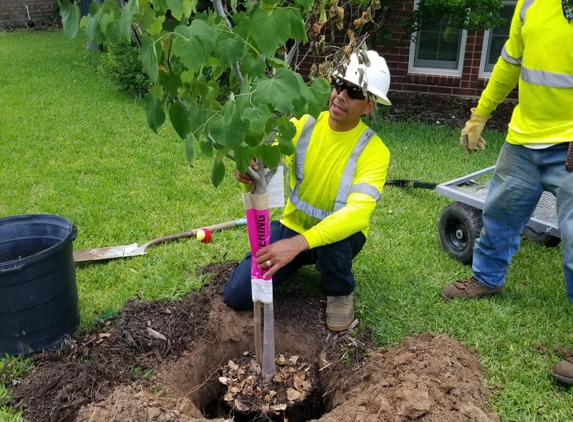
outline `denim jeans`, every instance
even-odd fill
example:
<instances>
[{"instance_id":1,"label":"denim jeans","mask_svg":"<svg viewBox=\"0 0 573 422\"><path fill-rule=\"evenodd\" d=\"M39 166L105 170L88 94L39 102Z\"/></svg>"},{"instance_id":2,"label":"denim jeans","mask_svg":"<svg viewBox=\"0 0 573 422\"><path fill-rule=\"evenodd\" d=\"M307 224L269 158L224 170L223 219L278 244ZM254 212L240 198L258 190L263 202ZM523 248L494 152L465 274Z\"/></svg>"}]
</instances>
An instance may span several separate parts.
<instances>
[{"instance_id":1,"label":"denim jeans","mask_svg":"<svg viewBox=\"0 0 573 422\"><path fill-rule=\"evenodd\" d=\"M273 289L275 289L286 281L290 275L303 266L314 264L319 273L319 285L326 296L344 296L353 292L355 287L355 280L352 271L352 259L361 251L366 239L363 233L358 232L345 239L335 243L311 249L300 254L291 262L277 271L272 277ZM241 310L252 308L251 283L251 252L248 252L244 258L234 270L223 290L223 298L227 305L234 309ZM270 243L299 235L277 221L272 221L270 227Z\"/></svg>"},{"instance_id":2,"label":"denim jeans","mask_svg":"<svg viewBox=\"0 0 573 422\"><path fill-rule=\"evenodd\" d=\"M561 237L563 267L568 298L573 303L573 172L567 172L564 165L568 144L560 144L544 149L531 149L521 146L513 145L506 142L503 146L494 171L482 214L483 228L475 245L472 268L474 276L487 287L503 286L512 257L518 250L521 236L524 226L531 217L544 190L555 194L558 221Z\"/></svg>"}]
</instances>

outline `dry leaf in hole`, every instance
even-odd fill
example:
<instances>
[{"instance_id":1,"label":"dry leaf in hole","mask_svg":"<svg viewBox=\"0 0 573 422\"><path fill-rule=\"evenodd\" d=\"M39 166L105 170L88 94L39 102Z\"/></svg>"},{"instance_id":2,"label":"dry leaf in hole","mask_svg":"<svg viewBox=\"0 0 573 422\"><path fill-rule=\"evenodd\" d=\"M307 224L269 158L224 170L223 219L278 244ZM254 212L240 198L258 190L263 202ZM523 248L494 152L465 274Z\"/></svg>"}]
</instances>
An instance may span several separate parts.
<instances>
[{"instance_id":1,"label":"dry leaf in hole","mask_svg":"<svg viewBox=\"0 0 573 422\"><path fill-rule=\"evenodd\" d=\"M235 399L234 403L235 409L236 407L239 411L246 412L247 412L251 410L251 406L241 401L242 400Z\"/></svg>"},{"instance_id":2,"label":"dry leaf in hole","mask_svg":"<svg viewBox=\"0 0 573 422\"><path fill-rule=\"evenodd\" d=\"M255 372L258 376L261 372L261 365L257 363L255 359L251 359L249 365L249 369L251 372Z\"/></svg>"},{"instance_id":3,"label":"dry leaf in hole","mask_svg":"<svg viewBox=\"0 0 573 422\"><path fill-rule=\"evenodd\" d=\"M277 404L279 405L275 405L271 406L271 409L277 414L278 414L282 411L285 411L287 407L287 405L285 404Z\"/></svg>"},{"instance_id":4,"label":"dry leaf in hole","mask_svg":"<svg viewBox=\"0 0 573 422\"><path fill-rule=\"evenodd\" d=\"M228 378L226 377L219 377L218 379L220 383L224 385L228 385Z\"/></svg>"},{"instance_id":5,"label":"dry leaf in hole","mask_svg":"<svg viewBox=\"0 0 573 422\"><path fill-rule=\"evenodd\" d=\"M287 390L287 397L289 401L292 401L299 400L302 396L301 392L291 388L290 388L288 389Z\"/></svg>"},{"instance_id":6,"label":"dry leaf in hole","mask_svg":"<svg viewBox=\"0 0 573 422\"><path fill-rule=\"evenodd\" d=\"M293 378L293 384L295 389L299 391L303 391L304 390L303 383L303 378L302 380L299 376L295 375Z\"/></svg>"}]
</instances>

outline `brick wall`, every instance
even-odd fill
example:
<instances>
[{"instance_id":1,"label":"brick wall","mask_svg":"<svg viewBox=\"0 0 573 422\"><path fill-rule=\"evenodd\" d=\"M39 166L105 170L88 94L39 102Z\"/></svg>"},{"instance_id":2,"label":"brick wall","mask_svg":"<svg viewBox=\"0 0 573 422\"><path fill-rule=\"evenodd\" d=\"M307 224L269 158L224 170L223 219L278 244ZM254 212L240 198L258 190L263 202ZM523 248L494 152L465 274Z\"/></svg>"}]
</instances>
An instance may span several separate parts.
<instances>
[{"instance_id":1,"label":"brick wall","mask_svg":"<svg viewBox=\"0 0 573 422\"><path fill-rule=\"evenodd\" d=\"M391 20L387 24L393 27L392 46L389 50L382 46L371 45L375 40L374 34L368 39L369 47L374 49L386 59L391 75L391 81L390 90L434 94L454 95L468 97L479 97L489 80L479 77L480 62L484 40L484 31L469 31L466 38L465 54L463 58L463 70L461 76L412 73L408 71L410 48L410 36L404 33L399 24L400 20L412 12L414 5L414 1L405 1L399 10L393 12ZM298 69L303 75L307 75L312 63L320 63L324 59L311 54L307 54L304 61ZM334 32L335 45L344 45L347 41L345 33ZM517 89L508 96L509 99L517 99ZM328 44L332 38L329 31L324 31ZM440 73L438 68L435 73Z\"/></svg>"},{"instance_id":2,"label":"brick wall","mask_svg":"<svg viewBox=\"0 0 573 422\"><path fill-rule=\"evenodd\" d=\"M59 17L59 6L57 0L0 0L0 25L4 26L9 25L25 25L28 20L28 15L26 6L27 4L30 16L30 20L36 23L48 23Z\"/></svg>"},{"instance_id":3,"label":"brick wall","mask_svg":"<svg viewBox=\"0 0 573 422\"><path fill-rule=\"evenodd\" d=\"M479 77L480 62L484 40L484 31L468 31L463 62L462 76L455 76L413 73L408 72L410 48L410 38L402 30L398 23L402 17L411 12L414 6L413 2L404 2L401 10L397 10L389 24L393 26L392 48L384 53L378 49L380 54L385 57L391 74L391 83L390 90L437 94L455 95L469 97L479 97L487 83L488 79ZM517 90L510 94L508 98L513 99L517 98Z\"/></svg>"}]
</instances>

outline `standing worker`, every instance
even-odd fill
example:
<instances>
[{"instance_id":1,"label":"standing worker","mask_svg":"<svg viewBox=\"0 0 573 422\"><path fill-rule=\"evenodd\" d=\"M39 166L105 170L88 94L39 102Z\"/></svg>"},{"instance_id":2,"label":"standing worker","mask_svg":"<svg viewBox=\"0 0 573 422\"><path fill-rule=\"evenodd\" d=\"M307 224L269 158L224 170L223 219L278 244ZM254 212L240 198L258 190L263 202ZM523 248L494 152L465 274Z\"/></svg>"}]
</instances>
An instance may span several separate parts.
<instances>
[{"instance_id":1,"label":"standing worker","mask_svg":"<svg viewBox=\"0 0 573 422\"><path fill-rule=\"evenodd\" d=\"M291 193L280 221L271 221L270 244L257 252L256 263L263 269L271 268L265 275L272 278L273 288L278 287L301 266L314 264L319 273L319 286L327 297L326 322L329 330L342 331L348 328L354 319L353 294L356 284L352 269L352 261L365 244L371 214L380 198L385 182L390 156L389 150L378 136L361 120L361 116L372 112L378 103L390 106L387 94L390 83L390 76L385 60L374 51L368 51L363 61L353 54L343 77L336 74L331 83L332 88L328 110L321 113L316 120L308 115L293 121L298 131L294 139L295 154L287 159L286 165L291 169L290 176ZM223 290L224 301L234 310L252 309L251 280L251 253L249 252L234 271ZM244 184L250 185L253 179L247 174L242 174L235 170L235 177ZM259 170L253 161L254 170Z\"/></svg>"},{"instance_id":2,"label":"standing worker","mask_svg":"<svg viewBox=\"0 0 573 422\"><path fill-rule=\"evenodd\" d=\"M486 143L481 134L490 115L518 83L519 99L510 121L506 140L499 155L483 210L483 228L474 248L472 269L473 275L466 280L447 285L440 294L447 300L455 298L472 299L480 296L501 293L512 257L517 252L523 228L531 217L544 190L555 194L558 220L562 243L562 261L568 298L573 303L573 50L573 2L569 0L518 0L512 20L509 37L495 66L489 81L461 134L461 145L469 154L484 150ZM561 382L573 385L573 363L563 361L555 365L552 375Z\"/></svg>"}]
</instances>

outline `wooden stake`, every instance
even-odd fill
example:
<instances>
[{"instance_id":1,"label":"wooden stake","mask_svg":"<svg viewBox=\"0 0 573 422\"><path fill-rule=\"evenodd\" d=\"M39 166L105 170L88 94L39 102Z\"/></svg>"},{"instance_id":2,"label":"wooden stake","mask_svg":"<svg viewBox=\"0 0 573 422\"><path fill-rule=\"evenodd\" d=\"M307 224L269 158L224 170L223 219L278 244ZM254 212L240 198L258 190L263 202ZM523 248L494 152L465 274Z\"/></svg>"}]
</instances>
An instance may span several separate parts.
<instances>
[{"instance_id":1,"label":"wooden stake","mask_svg":"<svg viewBox=\"0 0 573 422\"><path fill-rule=\"evenodd\" d=\"M254 317L254 327L255 333L254 331L255 343L255 357L258 364L262 366L262 334L261 311L261 303L258 301L254 301L253 303L254 309L253 307Z\"/></svg>"}]
</instances>

